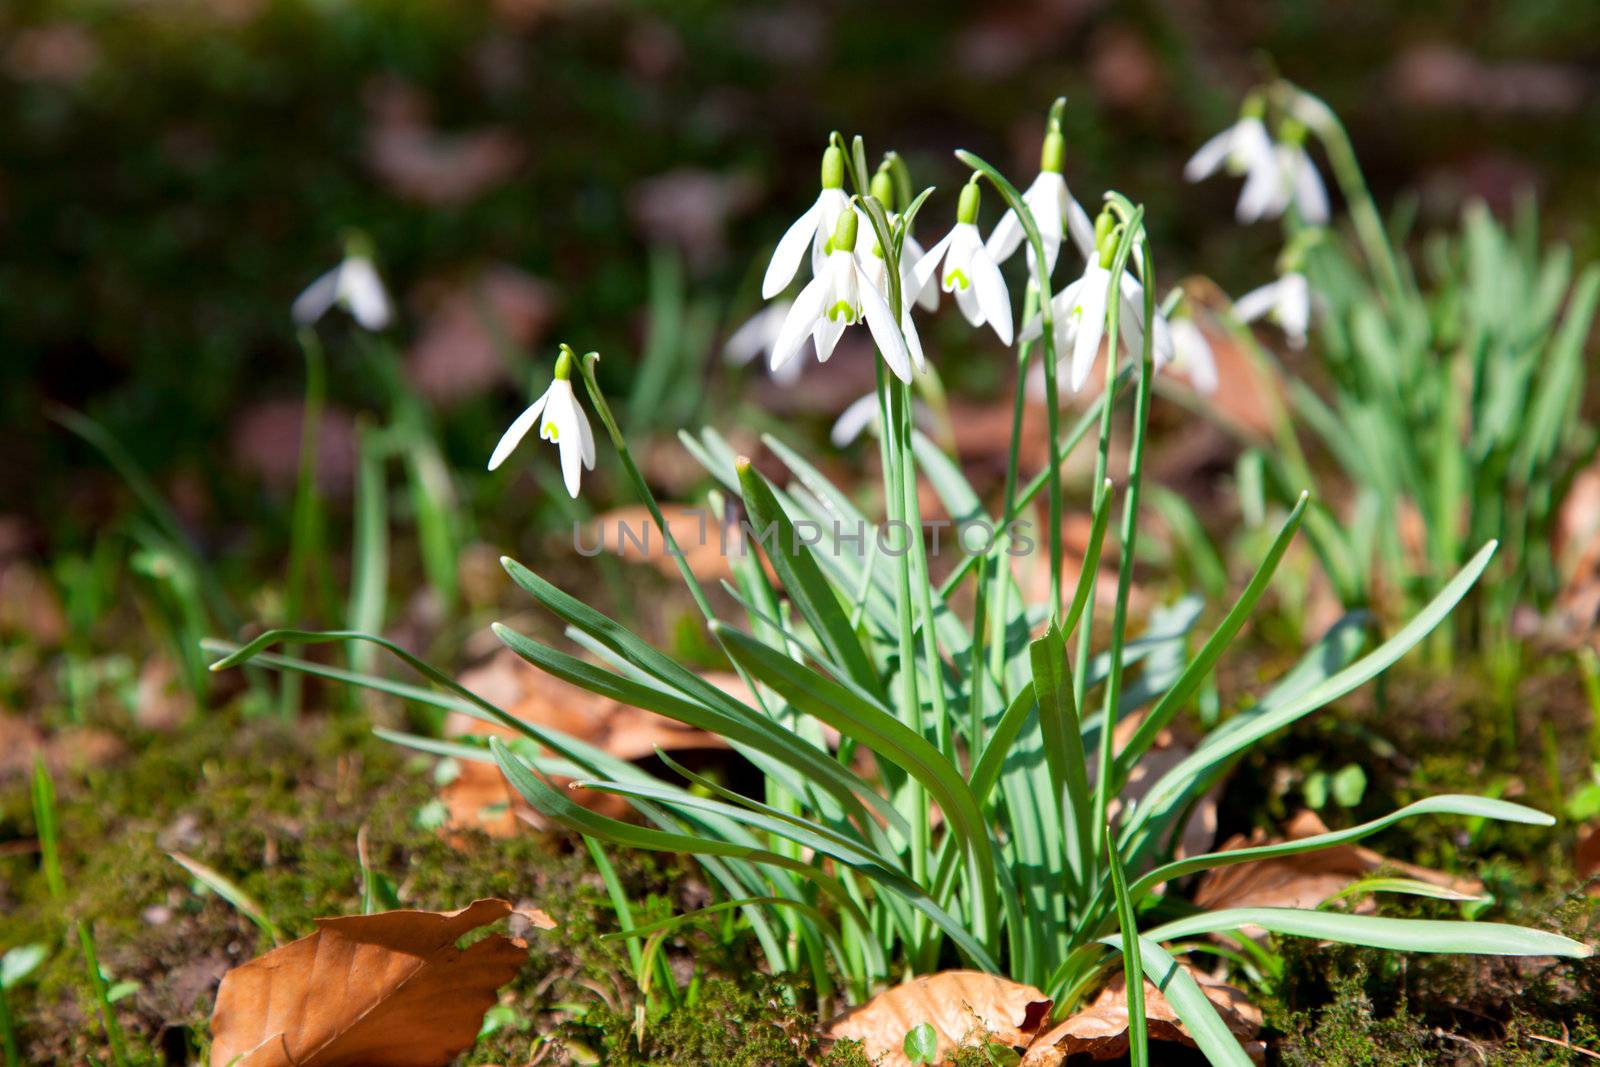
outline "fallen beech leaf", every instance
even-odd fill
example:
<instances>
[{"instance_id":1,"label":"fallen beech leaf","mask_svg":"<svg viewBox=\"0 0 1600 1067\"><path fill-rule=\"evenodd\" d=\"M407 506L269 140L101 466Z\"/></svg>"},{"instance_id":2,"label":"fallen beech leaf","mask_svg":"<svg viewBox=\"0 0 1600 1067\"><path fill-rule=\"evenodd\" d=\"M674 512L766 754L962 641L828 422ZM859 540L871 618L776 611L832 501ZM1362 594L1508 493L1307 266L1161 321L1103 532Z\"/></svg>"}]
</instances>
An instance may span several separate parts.
<instances>
[{"instance_id":1,"label":"fallen beech leaf","mask_svg":"<svg viewBox=\"0 0 1600 1067\"><path fill-rule=\"evenodd\" d=\"M1588 895L1600 897L1600 825L1590 826L1585 836L1581 838L1574 851L1574 864L1578 877L1586 883Z\"/></svg>"},{"instance_id":2,"label":"fallen beech leaf","mask_svg":"<svg viewBox=\"0 0 1600 1067\"><path fill-rule=\"evenodd\" d=\"M1135 765L1119 795L1111 801L1106 812L1115 821L1127 805L1137 805L1163 776L1193 753L1194 745L1169 725L1159 732L1151 746ZM1175 855L1180 858L1210 851L1215 840L1217 825L1217 809L1222 787L1220 781L1197 802L1178 840ZM1124 715L1113 729L1114 747L1120 752L1133 737L1144 718L1144 711ZM1098 767L1091 761L1087 774L1091 786L1097 778Z\"/></svg>"},{"instance_id":3,"label":"fallen beech leaf","mask_svg":"<svg viewBox=\"0 0 1600 1067\"><path fill-rule=\"evenodd\" d=\"M1129 1048L1126 980L1119 974L1087 1007L1041 1035L1032 1043L1022 1061L1023 1067L1057 1067L1070 1056L1085 1054L1097 1061L1123 1056ZM1262 1013L1238 990L1180 963L1195 978L1231 1032L1245 1043L1246 1052L1259 1062L1264 1054L1264 1043L1253 1040L1261 1028ZM1165 996L1146 978L1144 994L1149 1043L1176 1043L1192 1048L1196 1046ZM1152 1050L1152 1062L1163 1062L1158 1052Z\"/></svg>"},{"instance_id":4,"label":"fallen beech leaf","mask_svg":"<svg viewBox=\"0 0 1600 1067\"><path fill-rule=\"evenodd\" d=\"M106 764L120 755L124 749L122 743L113 733L93 727L68 727L47 736L26 718L0 712L0 785L31 774L36 757L41 758L52 775L60 775Z\"/></svg>"},{"instance_id":5,"label":"fallen beech leaf","mask_svg":"<svg viewBox=\"0 0 1600 1067\"><path fill-rule=\"evenodd\" d=\"M694 576L705 583L732 578L732 561L743 551L756 551L745 546L743 531L737 522L722 523L708 509L669 504L661 508L667 527ZM647 562L662 574L677 578L677 559L668 552L666 542L647 508L642 505L631 505L611 510L599 516L588 524L577 547L588 555L602 550L633 562Z\"/></svg>"},{"instance_id":6,"label":"fallen beech leaf","mask_svg":"<svg viewBox=\"0 0 1600 1067\"><path fill-rule=\"evenodd\" d=\"M1457 878L1440 871L1391 860L1372 850L1354 845L1343 845L1301 854L1256 861L1208 870L1202 877L1193 899L1198 906L1212 910L1236 907L1262 907L1315 908L1356 881L1383 867L1403 875L1470 895L1482 894L1482 884L1474 880ZM1327 832L1327 827L1313 811L1303 809L1290 820L1283 840L1294 840ZM1269 843L1266 834L1258 829L1249 836L1235 835L1223 844L1223 851ZM1370 896L1354 901L1356 911L1371 911L1375 905Z\"/></svg>"},{"instance_id":7,"label":"fallen beech leaf","mask_svg":"<svg viewBox=\"0 0 1600 1067\"><path fill-rule=\"evenodd\" d=\"M462 674L460 681L467 688L523 720L555 728L625 760L640 760L662 751L699 750L728 747L721 738L648 711L596 695L533 668L507 649L501 649L484 664ZM542 825L535 813L509 785L495 764L463 760L457 777L443 788L441 796L449 814L446 833L476 828L498 838L516 833L520 819ZM445 723L448 735L518 736L509 729L454 712ZM570 793L575 801L617 818L633 810L622 797L587 790ZM707 679L745 700L751 699L735 675L708 674Z\"/></svg>"},{"instance_id":8,"label":"fallen beech leaf","mask_svg":"<svg viewBox=\"0 0 1600 1067\"><path fill-rule=\"evenodd\" d=\"M459 950L455 943L466 934L511 914L512 906L504 900L486 899L454 912L401 911L317 919L317 932L233 969L223 977L212 1018L212 1067L440 1067L473 1043L499 987L514 977L527 957L525 944L496 933Z\"/></svg>"},{"instance_id":9,"label":"fallen beech leaf","mask_svg":"<svg viewBox=\"0 0 1600 1067\"><path fill-rule=\"evenodd\" d=\"M1036 988L977 971L956 970L925 976L886 991L832 1020L823 1034L828 1040L860 1039L868 1057L881 1067L911 1067L902 1047L907 1031L925 1022L934 1028L940 1058L952 1049L988 1034L991 1041L1014 1047L1026 1047L1048 1015L1052 1001Z\"/></svg>"}]
</instances>

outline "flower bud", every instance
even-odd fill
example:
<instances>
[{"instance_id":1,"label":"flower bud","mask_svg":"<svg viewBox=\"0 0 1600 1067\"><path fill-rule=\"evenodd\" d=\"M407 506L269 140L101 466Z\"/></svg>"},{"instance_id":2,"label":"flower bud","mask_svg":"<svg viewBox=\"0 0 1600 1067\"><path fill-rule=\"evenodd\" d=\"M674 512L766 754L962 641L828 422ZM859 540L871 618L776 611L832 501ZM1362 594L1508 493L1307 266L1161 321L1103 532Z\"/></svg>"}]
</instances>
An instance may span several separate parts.
<instances>
[{"instance_id":1,"label":"flower bud","mask_svg":"<svg viewBox=\"0 0 1600 1067\"><path fill-rule=\"evenodd\" d=\"M981 198L981 192L977 182L977 176L975 173L973 177L963 188L958 202L957 223L972 224L977 223Z\"/></svg>"},{"instance_id":2,"label":"flower bud","mask_svg":"<svg viewBox=\"0 0 1600 1067\"><path fill-rule=\"evenodd\" d=\"M871 196L883 204L886 210L894 211L895 199L895 184L889 166L886 162L876 171L871 181L869 190Z\"/></svg>"},{"instance_id":3,"label":"flower bud","mask_svg":"<svg viewBox=\"0 0 1600 1067\"><path fill-rule=\"evenodd\" d=\"M824 152L821 168L821 188L826 189L842 189L844 184L844 160L843 153L835 146L830 145Z\"/></svg>"}]
</instances>

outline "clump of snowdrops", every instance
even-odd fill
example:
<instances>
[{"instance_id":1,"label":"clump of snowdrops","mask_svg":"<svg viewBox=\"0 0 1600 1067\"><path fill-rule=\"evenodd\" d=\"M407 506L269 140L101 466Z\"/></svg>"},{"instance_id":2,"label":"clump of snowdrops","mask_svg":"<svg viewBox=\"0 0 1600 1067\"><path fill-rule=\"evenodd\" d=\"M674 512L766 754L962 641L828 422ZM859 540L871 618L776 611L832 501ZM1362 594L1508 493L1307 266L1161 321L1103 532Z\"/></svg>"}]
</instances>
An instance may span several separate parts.
<instances>
[{"instance_id":1,"label":"clump of snowdrops","mask_svg":"<svg viewBox=\"0 0 1600 1067\"><path fill-rule=\"evenodd\" d=\"M1321 381L1288 380L1288 404L1268 406L1277 426L1270 448L1251 449L1244 459L1266 475L1246 478L1287 503L1312 481L1295 432L1304 426L1354 490L1339 516L1315 504L1307 529L1339 597L1347 607L1373 604L1413 611L1437 595L1486 540L1504 545L1488 574L1430 642L1436 662L1448 663L1455 649L1486 651L1494 665L1516 672L1512 614L1521 604L1547 611L1570 576L1574 561L1557 558L1552 535L1574 475L1594 458L1600 435L1579 413L1586 379L1585 346L1600 299L1600 263L1577 270L1566 245L1541 246L1536 207L1525 197L1511 230L1498 223L1481 203L1466 207L1459 231L1421 241L1415 262L1400 242L1412 225L1409 211L1386 223L1375 206L1342 123L1320 99L1280 80L1247 95L1237 122L1201 148L1189 164L1187 177L1200 180L1223 166L1244 177L1236 214L1241 223L1279 216L1285 237L1275 280L1240 298L1233 308L1240 321L1268 320L1280 328L1292 348L1308 348ZM1313 141L1323 148L1347 208L1347 225L1335 227L1327 192L1306 147Z\"/></svg>"},{"instance_id":2,"label":"clump of snowdrops","mask_svg":"<svg viewBox=\"0 0 1600 1067\"><path fill-rule=\"evenodd\" d=\"M1119 967L1128 972L1135 1062L1146 1059L1141 974L1161 989L1213 1063L1248 1062L1189 971L1175 963L1173 943L1246 928L1408 951L1588 956L1589 946L1540 930L1484 922L1405 920L1282 907L1198 911L1162 891L1191 872L1349 843L1411 817L1458 816L1548 825L1548 815L1503 800L1436 795L1364 824L1289 842L1175 859L1175 843L1192 808L1252 746L1374 678L1439 626L1487 568L1496 545L1481 544L1401 628L1373 648L1361 617L1343 619L1255 701L1222 721L1134 801L1123 792L1163 730L1189 705L1247 621L1308 511L1302 494L1243 590L1201 640L1194 597L1166 607L1137 630L1129 614L1153 376L1174 359L1198 360L1179 297L1159 301L1142 207L1112 191L1092 218L1067 189L1060 102L1051 110L1038 176L1023 192L981 157L957 151L972 176L955 197L955 224L924 253L912 235L936 191L916 194L897 155L871 170L862 141L833 136L823 156L819 197L779 241L763 283L772 300L809 274L790 302L769 313L762 343L776 367L810 355L827 361L845 330L864 325L878 356L871 411L883 474L884 515L867 516L805 456L774 436L764 441L790 472L783 485L767 479L711 429L681 439L720 484L711 511L738 502L743 535L760 549L732 560L734 617L722 617L679 552L679 570L711 637L749 688L746 697L727 692L519 562L503 560L511 579L565 624L573 649L559 649L497 624L495 635L530 664L583 688L720 735L765 776L762 792L749 797L662 757L677 777L667 781L554 730L519 720L378 635L273 630L219 661L218 668L252 659L350 682L515 729L519 739L479 746L391 733L396 741L455 758L492 760L539 813L583 836L604 875L608 845L695 855L722 898L712 909L738 909L776 972L805 972L821 996L858 1002L886 984L954 962L1041 986L1064 1015ZM967 320L1015 349L1018 414L997 512L967 484L955 459L913 426L914 394L932 371L912 314L949 294ZM678 548L593 372L599 356L562 348L549 390L515 421L493 456L497 465L533 430L556 446L568 490L576 495L604 440L672 549ZM324 641L373 641L402 659L444 692L265 652L267 646ZM1089 550L1073 583L1064 576L1062 463L1079 446L1095 450ZM1043 372L1049 461L1030 476L1019 467L1021 393L1033 367ZM961 562L936 576L916 489L930 483L953 522ZM1044 596L1027 597L1010 564L1037 543L1025 516L1043 495L1049 579ZM639 927L608 877L637 966L654 974L663 924ZM583 807L548 777L628 799L641 818L623 822ZM1102 358L1104 386L1082 416L1062 426L1059 377L1081 390ZM1113 603L1095 606L1101 547L1114 528L1118 549ZM980 230L984 195L997 196L1005 212L986 240ZM1141 709L1143 717L1119 747L1108 726ZM1127 468L1112 471L1112 442L1126 440ZM1003 266L1023 246L1022 273L1008 284ZM602 427L597 437L576 385ZM952 607L967 586L971 611Z\"/></svg>"}]
</instances>

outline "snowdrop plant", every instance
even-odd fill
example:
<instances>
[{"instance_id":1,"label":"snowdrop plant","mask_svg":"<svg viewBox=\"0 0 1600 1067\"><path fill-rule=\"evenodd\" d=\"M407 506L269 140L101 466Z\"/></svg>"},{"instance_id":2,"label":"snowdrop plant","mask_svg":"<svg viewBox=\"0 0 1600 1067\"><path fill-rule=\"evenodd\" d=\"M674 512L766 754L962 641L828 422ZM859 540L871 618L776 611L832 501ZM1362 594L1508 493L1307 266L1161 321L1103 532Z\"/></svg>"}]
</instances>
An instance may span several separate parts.
<instances>
[{"instance_id":1,"label":"snowdrop plant","mask_svg":"<svg viewBox=\"0 0 1600 1067\"><path fill-rule=\"evenodd\" d=\"M1447 661L1454 646L1486 650L1508 686L1515 681L1519 652L1509 627L1518 605L1548 610L1575 562L1555 556L1551 534L1572 478L1596 454L1597 430L1579 415L1587 375L1584 348L1600 299L1600 265L1576 266L1566 246L1541 247L1535 207L1527 200L1509 230L1480 205L1467 206L1458 230L1421 241L1416 256L1395 245L1374 204L1343 126L1322 100L1282 81L1261 91L1295 141L1314 136L1328 157L1348 208L1348 226L1325 228L1303 200L1285 218L1286 240L1276 280L1238 299L1233 311L1240 321L1270 320L1282 329L1291 348L1306 347L1333 389L1329 397L1292 378L1275 447L1256 453L1269 473L1266 487L1286 503L1313 477L1293 439L1303 428L1356 492L1350 512L1337 516L1319 510L1308 528L1329 575L1348 606L1379 604L1392 618L1435 597L1482 543L1493 538L1505 544L1491 575L1431 643L1436 660Z\"/></svg>"},{"instance_id":2,"label":"snowdrop plant","mask_svg":"<svg viewBox=\"0 0 1600 1067\"><path fill-rule=\"evenodd\" d=\"M514 420L497 444L488 462L488 469L494 471L507 459L526 435L537 425L540 438L557 445L564 485L574 500L579 494L582 470L595 468L595 446L590 424L574 394L570 379L575 356L570 347L563 345L555 365L553 379L548 389Z\"/></svg>"},{"instance_id":3,"label":"snowdrop plant","mask_svg":"<svg viewBox=\"0 0 1600 1067\"><path fill-rule=\"evenodd\" d=\"M834 139L858 209L885 256L887 292L875 317L853 259L857 213L840 211L821 298L808 299L805 331L865 316L884 357L875 367L884 514L867 516L800 451L772 434L764 442L789 473L772 481L710 429L680 437L720 485L715 497L739 502L754 553L735 557L721 612L679 552L593 373L594 353L575 363L617 460L656 520L710 636L746 687L729 693L525 565L504 559L510 578L568 628L565 649L497 624L496 636L531 664L567 682L720 735L764 775L753 796L661 757L673 775L661 778L547 727L518 719L381 636L268 632L215 664L243 663L274 644L356 640L381 643L445 692L329 669L303 658L267 655L274 666L331 675L511 728L518 739L478 745L387 733L401 744L460 759L492 760L538 812L586 838L598 863L614 845L695 855L723 897L712 909L738 908L774 970L806 972L822 998L859 1001L887 983L956 963L1040 985L1067 1013L1120 967L1128 973L1134 1062L1147 1063L1142 976L1162 989L1212 1063L1249 1062L1190 973L1174 961L1192 939L1247 928L1403 950L1587 956L1589 947L1549 932L1491 923L1390 919L1332 911L1256 907L1199 912L1165 889L1194 871L1347 844L1413 816L1467 816L1546 824L1548 816L1509 802L1465 796L1434 796L1362 825L1292 842L1178 858L1174 847L1192 806L1256 744L1374 678L1443 620L1486 568L1495 546L1484 544L1407 625L1373 648L1358 617L1335 625L1294 668L1223 718L1190 755L1163 769L1147 761L1162 731L1187 707L1250 617L1307 511L1300 499L1250 579L1202 640L1195 633L1201 604L1188 597L1136 622L1128 606L1140 531L1145 430L1152 400L1155 330L1126 352L1120 276L1136 273L1145 323L1155 319L1153 262L1140 207L1110 192L1097 245L1100 322L1078 323L1107 335L1105 389L1069 429L1050 421L1046 465L1025 479L1013 448L1002 498L986 502L963 477L956 459L914 428L911 384L890 369L904 360L902 262L921 196L895 221L872 190L863 143ZM1024 519L1039 494L1061 501L1061 463L1088 440L1097 448L1088 555L1072 583L1060 571L1061 511L1052 508L1050 591L1026 597L1013 565L1037 543ZM1031 289L1048 294L1047 253L1035 215L1013 185L985 160L963 150L957 157L1014 210L1034 255ZM956 520L959 563L935 569L918 496L924 479ZM1032 359L1042 359L1053 400L1056 326L1046 300L1038 338L1019 345L1019 392ZM1102 545L1114 527L1119 551L1110 611L1093 610ZM616 820L574 802L573 789L625 797L640 820ZM971 241L953 237L927 254L973 281ZM632 944L667 933L684 917L640 926L619 898L619 923ZM976 184L958 194L958 226L976 226ZM1125 435L1127 467L1111 468L1112 442ZM1154 780L1137 796L1123 790L1140 773Z\"/></svg>"},{"instance_id":4,"label":"snowdrop plant","mask_svg":"<svg viewBox=\"0 0 1600 1067\"><path fill-rule=\"evenodd\" d=\"M291 312L294 321L301 326L313 325L335 306L343 308L364 330L377 331L387 328L392 318L392 303L374 264L370 243L363 237L354 235L346 239L345 255L340 263L313 281L293 302Z\"/></svg>"}]
</instances>

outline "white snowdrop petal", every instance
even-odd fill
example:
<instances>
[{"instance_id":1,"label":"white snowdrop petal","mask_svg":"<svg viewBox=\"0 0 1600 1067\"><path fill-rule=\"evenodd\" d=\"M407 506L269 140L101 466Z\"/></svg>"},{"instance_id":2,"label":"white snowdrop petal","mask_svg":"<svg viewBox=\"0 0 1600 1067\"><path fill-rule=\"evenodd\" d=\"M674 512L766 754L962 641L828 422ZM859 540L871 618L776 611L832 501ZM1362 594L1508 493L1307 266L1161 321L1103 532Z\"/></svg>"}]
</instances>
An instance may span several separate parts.
<instances>
[{"instance_id":1,"label":"white snowdrop petal","mask_svg":"<svg viewBox=\"0 0 1600 1067\"><path fill-rule=\"evenodd\" d=\"M390 301L380 278L372 262L364 257L352 257L347 259L340 273L339 286L342 298L351 314L363 328L376 332L386 327L391 319Z\"/></svg>"},{"instance_id":2,"label":"white snowdrop petal","mask_svg":"<svg viewBox=\"0 0 1600 1067\"><path fill-rule=\"evenodd\" d=\"M1186 162L1183 173L1186 180L1193 182L1202 180L1214 173L1228 157L1232 150L1236 127L1230 126L1204 142L1191 158Z\"/></svg>"},{"instance_id":3,"label":"white snowdrop petal","mask_svg":"<svg viewBox=\"0 0 1600 1067\"><path fill-rule=\"evenodd\" d=\"M780 293L789 285L798 269L801 261L819 231L819 217L823 211L820 198L790 226L778 243L764 276L762 287L763 299L770 299Z\"/></svg>"},{"instance_id":4,"label":"white snowdrop petal","mask_svg":"<svg viewBox=\"0 0 1600 1067\"><path fill-rule=\"evenodd\" d=\"M1300 212L1306 221L1315 225L1324 225L1329 221L1330 212L1328 195L1324 184L1315 166L1303 149L1296 152L1297 160L1294 172L1294 198Z\"/></svg>"},{"instance_id":5,"label":"white snowdrop petal","mask_svg":"<svg viewBox=\"0 0 1600 1067\"><path fill-rule=\"evenodd\" d=\"M770 370L777 372L791 362L798 353L821 313L827 294L825 280L820 276L814 278L804 287L791 306L772 348L770 358Z\"/></svg>"},{"instance_id":6,"label":"white snowdrop petal","mask_svg":"<svg viewBox=\"0 0 1600 1067\"><path fill-rule=\"evenodd\" d=\"M1016 252L1023 240L1024 232L1019 219L1013 210L1008 209L992 230L985 246L990 255L998 262L1003 262Z\"/></svg>"},{"instance_id":7,"label":"white snowdrop petal","mask_svg":"<svg viewBox=\"0 0 1600 1067\"><path fill-rule=\"evenodd\" d=\"M812 332L814 347L819 363L827 363L846 327L844 322L826 318L817 320Z\"/></svg>"},{"instance_id":8,"label":"white snowdrop petal","mask_svg":"<svg viewBox=\"0 0 1600 1067\"><path fill-rule=\"evenodd\" d=\"M977 246L969 260L969 270L972 280L972 286L983 315L1003 344L1009 346L1013 339L1013 324L1010 297L999 269L982 246Z\"/></svg>"},{"instance_id":9,"label":"white snowdrop petal","mask_svg":"<svg viewBox=\"0 0 1600 1067\"><path fill-rule=\"evenodd\" d=\"M342 266L336 267L320 276L298 295L291 307L292 318L298 325L311 325L321 318L334 303L338 295Z\"/></svg>"},{"instance_id":10,"label":"white snowdrop petal","mask_svg":"<svg viewBox=\"0 0 1600 1067\"><path fill-rule=\"evenodd\" d=\"M1242 322L1253 322L1261 318L1274 308L1277 301L1280 282L1275 280L1253 290L1234 301L1233 310L1236 317Z\"/></svg>"},{"instance_id":11,"label":"white snowdrop petal","mask_svg":"<svg viewBox=\"0 0 1600 1067\"><path fill-rule=\"evenodd\" d=\"M836 447L843 448L853 442L866 428L874 423L878 415L878 395L874 392L865 395L852 402L839 416L830 430L830 441Z\"/></svg>"},{"instance_id":12,"label":"white snowdrop petal","mask_svg":"<svg viewBox=\"0 0 1600 1067\"><path fill-rule=\"evenodd\" d=\"M919 292L933 282L939 267L946 255L957 232L953 228L920 258L913 268L913 277Z\"/></svg>"},{"instance_id":13,"label":"white snowdrop petal","mask_svg":"<svg viewBox=\"0 0 1600 1067\"><path fill-rule=\"evenodd\" d=\"M550 392L547 390L515 419L502 436L492 453L487 467L491 471L497 469L509 456L538 420L549 399Z\"/></svg>"},{"instance_id":14,"label":"white snowdrop petal","mask_svg":"<svg viewBox=\"0 0 1600 1067\"><path fill-rule=\"evenodd\" d=\"M887 365L903 381L908 382L912 380L910 353L888 305L876 289L870 286L863 286L859 292L867 325Z\"/></svg>"}]
</instances>

